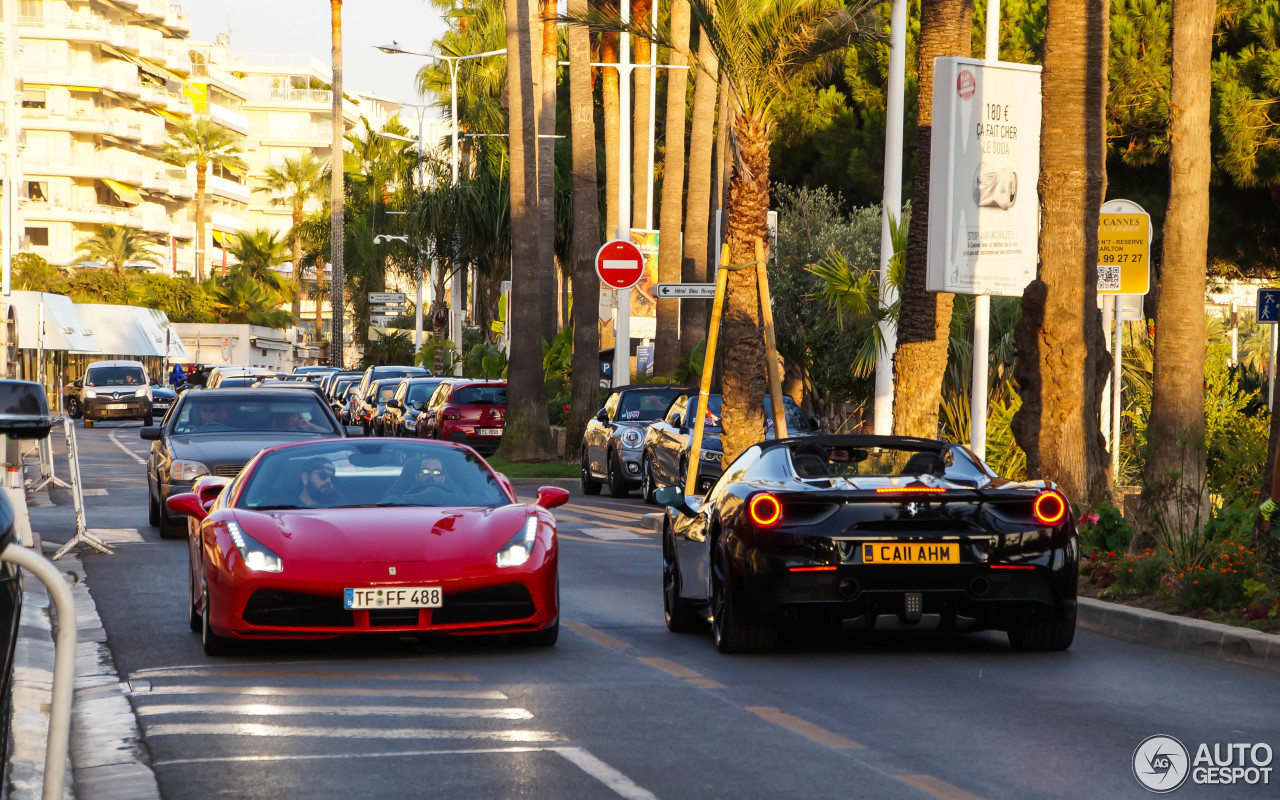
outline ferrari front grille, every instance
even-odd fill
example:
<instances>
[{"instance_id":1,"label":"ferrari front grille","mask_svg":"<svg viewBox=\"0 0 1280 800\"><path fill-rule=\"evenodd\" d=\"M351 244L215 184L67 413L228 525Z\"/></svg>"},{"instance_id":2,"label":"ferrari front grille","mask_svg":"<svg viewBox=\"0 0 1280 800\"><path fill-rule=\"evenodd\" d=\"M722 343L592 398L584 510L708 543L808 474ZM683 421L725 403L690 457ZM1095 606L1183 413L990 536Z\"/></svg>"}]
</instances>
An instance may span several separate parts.
<instances>
[{"instance_id":1,"label":"ferrari front grille","mask_svg":"<svg viewBox=\"0 0 1280 800\"><path fill-rule=\"evenodd\" d=\"M345 609L341 598L272 590L258 590L250 597L242 616L246 623L267 627L350 627L354 624L352 612Z\"/></svg>"},{"instance_id":2,"label":"ferrari front grille","mask_svg":"<svg viewBox=\"0 0 1280 800\"><path fill-rule=\"evenodd\" d=\"M509 620L515 621L531 617L535 612L535 607L528 591L523 584L516 583L444 596L442 607L434 610L432 616L432 623L437 625L467 623L494 622Z\"/></svg>"},{"instance_id":3,"label":"ferrari front grille","mask_svg":"<svg viewBox=\"0 0 1280 800\"><path fill-rule=\"evenodd\" d=\"M369 627L392 627L415 626L419 624L419 611L416 607L406 609L370 609L369 614Z\"/></svg>"},{"instance_id":4,"label":"ferrari front grille","mask_svg":"<svg viewBox=\"0 0 1280 800\"><path fill-rule=\"evenodd\" d=\"M214 467L214 474L220 477L231 478L236 477L244 466L243 464L226 464L224 465L218 465Z\"/></svg>"}]
</instances>

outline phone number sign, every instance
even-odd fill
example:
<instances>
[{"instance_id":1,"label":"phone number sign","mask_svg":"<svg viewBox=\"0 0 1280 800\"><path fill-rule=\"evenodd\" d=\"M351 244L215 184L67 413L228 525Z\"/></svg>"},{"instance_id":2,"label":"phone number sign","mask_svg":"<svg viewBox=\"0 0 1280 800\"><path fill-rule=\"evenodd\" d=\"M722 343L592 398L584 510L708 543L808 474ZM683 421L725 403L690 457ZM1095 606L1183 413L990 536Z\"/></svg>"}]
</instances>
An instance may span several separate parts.
<instances>
[{"instance_id":1,"label":"phone number sign","mask_svg":"<svg viewBox=\"0 0 1280 800\"><path fill-rule=\"evenodd\" d=\"M1146 295L1150 288L1150 267L1149 262L1151 230L1150 216L1135 204L1124 201L1114 201L1106 204L1099 218L1098 241L1098 294ZM1105 208L1113 203L1123 203L1132 208L1124 210Z\"/></svg>"}]
</instances>

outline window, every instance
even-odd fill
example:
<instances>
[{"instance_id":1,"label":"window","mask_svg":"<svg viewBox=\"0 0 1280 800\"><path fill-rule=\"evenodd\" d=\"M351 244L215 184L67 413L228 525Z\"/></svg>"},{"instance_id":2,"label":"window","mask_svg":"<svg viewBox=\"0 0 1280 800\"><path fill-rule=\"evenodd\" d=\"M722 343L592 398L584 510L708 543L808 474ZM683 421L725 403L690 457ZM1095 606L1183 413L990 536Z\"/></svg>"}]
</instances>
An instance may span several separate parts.
<instances>
[{"instance_id":1,"label":"window","mask_svg":"<svg viewBox=\"0 0 1280 800\"><path fill-rule=\"evenodd\" d=\"M43 21L43 0L19 0L19 15L24 21L31 22L39 22Z\"/></svg>"},{"instance_id":2,"label":"window","mask_svg":"<svg viewBox=\"0 0 1280 800\"><path fill-rule=\"evenodd\" d=\"M25 89L22 96L22 108L33 109L47 109L45 90Z\"/></svg>"},{"instance_id":3,"label":"window","mask_svg":"<svg viewBox=\"0 0 1280 800\"><path fill-rule=\"evenodd\" d=\"M36 202L48 202L48 190L47 183L42 181L26 181L26 193L27 199ZM47 228L46 233L47 238Z\"/></svg>"},{"instance_id":4,"label":"window","mask_svg":"<svg viewBox=\"0 0 1280 800\"><path fill-rule=\"evenodd\" d=\"M45 247L49 246L49 229L46 227L26 227L24 230L24 235L29 246L36 246Z\"/></svg>"}]
</instances>

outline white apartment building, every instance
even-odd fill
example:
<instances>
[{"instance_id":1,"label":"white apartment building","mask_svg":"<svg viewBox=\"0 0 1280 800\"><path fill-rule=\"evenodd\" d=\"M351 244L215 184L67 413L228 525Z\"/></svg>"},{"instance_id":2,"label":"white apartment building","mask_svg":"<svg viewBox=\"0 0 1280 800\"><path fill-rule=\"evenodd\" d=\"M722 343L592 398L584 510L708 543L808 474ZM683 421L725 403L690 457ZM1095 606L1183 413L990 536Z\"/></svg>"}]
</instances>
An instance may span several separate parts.
<instances>
[{"instance_id":1,"label":"white apartment building","mask_svg":"<svg viewBox=\"0 0 1280 800\"><path fill-rule=\"evenodd\" d=\"M102 223L135 227L169 244L168 261L189 262L194 229L184 212L193 190L186 171L170 166L159 157L171 124L190 116L195 109L185 81L191 70L186 41L190 24L179 3L158 0L17 0L17 28L21 49L18 66L21 135L18 140L22 181L16 194L20 199L21 237L18 249L33 252L60 266L74 260L76 244Z\"/></svg>"},{"instance_id":2,"label":"white apartment building","mask_svg":"<svg viewBox=\"0 0 1280 800\"><path fill-rule=\"evenodd\" d=\"M17 188L22 183L18 152L18 141L20 130L18 115L19 104L17 58L20 43L17 26L17 0L0 0L0 257L8 269L19 242Z\"/></svg>"}]
</instances>

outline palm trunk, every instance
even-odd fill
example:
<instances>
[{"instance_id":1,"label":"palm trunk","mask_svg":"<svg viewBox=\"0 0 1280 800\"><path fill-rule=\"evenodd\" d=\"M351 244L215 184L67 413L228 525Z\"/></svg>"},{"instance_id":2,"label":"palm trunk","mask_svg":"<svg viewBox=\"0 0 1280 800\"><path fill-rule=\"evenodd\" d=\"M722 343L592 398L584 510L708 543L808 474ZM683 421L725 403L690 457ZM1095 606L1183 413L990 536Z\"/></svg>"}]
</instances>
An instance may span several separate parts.
<instances>
[{"instance_id":1,"label":"palm trunk","mask_svg":"<svg viewBox=\"0 0 1280 800\"><path fill-rule=\"evenodd\" d=\"M532 0L505 0L508 65L510 189L512 288L508 314L511 342L508 375L509 390L505 430L500 449L502 457L511 461L545 460L551 457L549 424L543 383L541 345L538 336L542 313L537 306L543 296L537 285L540 271L538 239L539 235L537 150L533 62L541 56L533 50L527 4Z\"/></svg>"},{"instance_id":2,"label":"palm trunk","mask_svg":"<svg viewBox=\"0 0 1280 800\"><path fill-rule=\"evenodd\" d=\"M729 272L720 344L723 356L722 384L723 388L723 463L726 467L747 448L763 439L766 433L763 400L766 388L759 300L755 269L749 268ZM769 182L771 123L758 117L737 114L733 129L741 162L734 170L730 186L730 206L728 236L731 264L745 264L755 260L755 244L758 238L768 242Z\"/></svg>"},{"instance_id":3,"label":"palm trunk","mask_svg":"<svg viewBox=\"0 0 1280 800\"><path fill-rule=\"evenodd\" d=\"M652 75L648 66L651 48L649 41L640 37L632 37L633 46L632 63L638 67L632 71L634 77L632 147L632 228L647 229L648 223L646 209L649 183L652 179L648 166L650 139L650 122L653 111L649 98ZM653 0L632 0L632 20L637 24L649 21Z\"/></svg>"},{"instance_id":4,"label":"palm trunk","mask_svg":"<svg viewBox=\"0 0 1280 800\"><path fill-rule=\"evenodd\" d=\"M303 247L300 231L300 226L303 220L303 206L299 204L293 208L292 220L293 226L291 239L292 249L292 275L294 283L294 290L291 305L291 312L296 320L301 320L302 285L303 287L301 264ZM317 303L319 302L317 294Z\"/></svg>"},{"instance_id":5,"label":"palm trunk","mask_svg":"<svg viewBox=\"0 0 1280 800\"><path fill-rule=\"evenodd\" d=\"M927 266L933 73L935 58L969 55L972 18L972 0L922 0L918 61L918 112L916 134L916 172L913 184L906 259L897 332L897 344L893 359L894 377L893 429L895 434L933 438L937 436L943 377L946 371L953 295L929 292L925 287Z\"/></svg>"},{"instance_id":6,"label":"palm trunk","mask_svg":"<svg viewBox=\"0 0 1280 800\"><path fill-rule=\"evenodd\" d=\"M662 283L676 283L681 281L682 243L682 206L684 197L685 138L687 70L680 68L686 64L690 32L690 5L688 0L674 0L671 9L671 33L675 47L670 52L669 62L673 68L667 70L667 102L665 128L666 148L663 163L663 183L661 195L658 278ZM658 300L656 314L656 335L654 353L654 375L674 376L680 355L679 336L681 300Z\"/></svg>"},{"instance_id":7,"label":"palm trunk","mask_svg":"<svg viewBox=\"0 0 1280 800\"><path fill-rule=\"evenodd\" d=\"M542 313L537 335L550 342L558 331L558 269L555 252L555 141L556 126L558 54L556 19L556 0L541 0L541 14L534 14L540 24L532 30L542 33L537 39L540 45L536 52L540 59L536 74L540 75L537 133L541 136L537 139L538 155L539 270L540 280L536 285L540 288L542 297L537 306ZM538 11L538 0L529 0L534 13Z\"/></svg>"},{"instance_id":8,"label":"palm trunk","mask_svg":"<svg viewBox=\"0 0 1280 800\"><path fill-rule=\"evenodd\" d=\"M573 353L570 395L571 400L565 440L565 456L571 460L579 451L583 434L596 406L599 378L598 353L599 349L598 310L600 283L595 271L594 258L598 243L599 222L598 217L597 155L594 122L594 99L590 81L590 43L587 28L571 25L568 29L570 112L572 154L573 206ZM569 15L582 15L587 12L588 0L569 0L568 11Z\"/></svg>"},{"instance_id":9,"label":"palm trunk","mask_svg":"<svg viewBox=\"0 0 1280 800\"><path fill-rule=\"evenodd\" d=\"M619 225L618 214L619 156L618 147L618 135L620 115L619 102L619 78L617 69L602 68L602 94L605 161L606 224L605 239L612 239ZM619 34L607 32L601 34L601 63L617 63L619 58ZM601 3L601 11L618 10L616 3Z\"/></svg>"},{"instance_id":10,"label":"palm trunk","mask_svg":"<svg viewBox=\"0 0 1280 800\"><path fill-rule=\"evenodd\" d=\"M204 279L204 257L207 245L206 238L205 213L205 198L207 179L207 162L196 162L196 195L195 199L196 235L195 260L195 273L197 283L202 283Z\"/></svg>"},{"instance_id":11,"label":"palm trunk","mask_svg":"<svg viewBox=\"0 0 1280 800\"><path fill-rule=\"evenodd\" d=\"M1163 229L1164 245L1157 310L1151 414L1147 438L1151 446L1144 472L1141 530L1133 539L1131 550L1165 540L1197 536L1208 515L1205 450L1204 377L1206 326L1204 306L1209 208L1208 188L1211 168L1210 131L1210 60L1215 11L1215 0L1174 0L1172 8L1172 72L1170 106L1170 196Z\"/></svg>"},{"instance_id":12,"label":"palm trunk","mask_svg":"<svg viewBox=\"0 0 1280 800\"><path fill-rule=\"evenodd\" d=\"M432 326L432 335L438 344L449 339L449 307L445 300L447 267L437 264L434 297L429 313L429 319ZM435 353L435 360L431 370L438 375L444 374L444 350L437 346Z\"/></svg>"},{"instance_id":13,"label":"palm trunk","mask_svg":"<svg viewBox=\"0 0 1280 800\"><path fill-rule=\"evenodd\" d=\"M331 292L331 327L330 364L343 369L345 344L344 323L344 285L343 252L345 234L344 227L344 196L343 137L345 130L343 114L342 81L342 33L341 22L342 0L331 0L332 81L331 196L331 251L332 269Z\"/></svg>"},{"instance_id":14,"label":"palm trunk","mask_svg":"<svg viewBox=\"0 0 1280 800\"><path fill-rule=\"evenodd\" d=\"M324 265L323 258L318 258L315 268L315 282L314 295L316 304L314 311L314 316L317 342L322 338L323 308L324 293L323 288Z\"/></svg>"},{"instance_id":15,"label":"palm trunk","mask_svg":"<svg viewBox=\"0 0 1280 800\"><path fill-rule=\"evenodd\" d=\"M1108 0L1091 0L1087 5L1051 0L1046 25L1045 67L1042 87L1043 107L1053 112L1044 116L1041 134L1039 276L1027 289L1016 338L1020 347L1015 371L1023 404L1013 420L1014 435L1026 454L1028 475L1054 480L1073 501L1098 502L1105 487L1105 455L1099 417L1101 384L1110 361L1105 351L1100 316L1096 304L1098 215L1105 188L1104 112L1108 37Z\"/></svg>"},{"instance_id":16,"label":"palm trunk","mask_svg":"<svg viewBox=\"0 0 1280 800\"><path fill-rule=\"evenodd\" d=\"M699 58L710 72L699 71L695 78L689 146L687 211L685 217L684 253L681 278L685 282L705 282L708 278L708 242L710 230L711 195L713 171L712 160L715 142L714 134L718 78L716 56L705 33L700 33ZM682 358L689 358L698 342L707 336L709 305L704 301L685 300L681 307L680 350Z\"/></svg>"}]
</instances>

